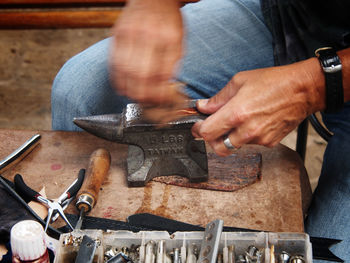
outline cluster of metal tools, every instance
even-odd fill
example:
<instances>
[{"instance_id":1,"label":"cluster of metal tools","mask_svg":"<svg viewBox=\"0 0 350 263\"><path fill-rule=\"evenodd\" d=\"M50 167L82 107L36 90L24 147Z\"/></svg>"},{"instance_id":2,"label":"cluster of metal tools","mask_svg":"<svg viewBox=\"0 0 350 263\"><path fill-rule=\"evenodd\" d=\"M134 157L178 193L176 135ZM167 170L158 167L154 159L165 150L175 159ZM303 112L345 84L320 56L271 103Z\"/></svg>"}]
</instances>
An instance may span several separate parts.
<instances>
[{"instance_id":1,"label":"cluster of metal tools","mask_svg":"<svg viewBox=\"0 0 350 263\"><path fill-rule=\"evenodd\" d=\"M187 246L177 247L167 251L165 240L155 241L151 240L145 245L132 245L129 247L111 247L106 249L104 255L104 262L109 263L137 263L196 263L199 255L199 249L196 243L192 243ZM217 256L216 263L260 263L265 262L265 248L260 248L260 249L253 245L249 246L243 254L236 255L235 249L235 245L230 245L228 246L224 246ZM289 253L284 251L271 257L274 258L276 263L305 263L305 260L303 256ZM271 248L270 250L270 256L271 254Z\"/></svg>"},{"instance_id":2,"label":"cluster of metal tools","mask_svg":"<svg viewBox=\"0 0 350 263\"><path fill-rule=\"evenodd\" d=\"M222 228L223 224L222 220L216 220L208 224L204 232L200 231L190 232L176 232L171 235L164 231L143 231L135 233L128 231L109 231L105 232L98 230L86 230L78 232L74 232L61 236L60 243L60 248L56 254L55 263L66 262L75 262L71 260L79 253L84 242L84 235L91 237L98 246L96 248L90 262L105 263L312 263L311 243L307 234L297 233L277 233L255 232L222 232Z\"/></svg>"}]
</instances>

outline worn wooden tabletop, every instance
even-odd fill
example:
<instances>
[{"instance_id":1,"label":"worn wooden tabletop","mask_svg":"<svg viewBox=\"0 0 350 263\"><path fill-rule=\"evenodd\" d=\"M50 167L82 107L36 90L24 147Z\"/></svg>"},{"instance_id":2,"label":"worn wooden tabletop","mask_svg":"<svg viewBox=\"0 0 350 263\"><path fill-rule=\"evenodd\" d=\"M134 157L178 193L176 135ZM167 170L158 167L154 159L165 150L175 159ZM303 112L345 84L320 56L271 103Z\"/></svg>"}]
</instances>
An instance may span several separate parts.
<instances>
[{"instance_id":1,"label":"worn wooden tabletop","mask_svg":"<svg viewBox=\"0 0 350 263\"><path fill-rule=\"evenodd\" d=\"M84 132L25 131L21 130L0 130L0 159L5 157L36 133L43 135L39 145L21 162L3 174L6 178L13 180L15 173L20 173L29 186L36 190L40 190L44 185L48 198L57 198L77 176L79 170L87 167L90 154L99 147L103 147L111 151L112 163L106 182L103 184L96 207L88 215L119 220L124 220L130 215L142 212L146 212L193 224L205 225L210 221L218 218L223 219L225 225L230 226L278 232L303 232L303 213L308 205L311 197L311 190L305 169L296 152L282 145L271 149L259 146L248 146L241 149L241 153L253 153L260 152L262 156L262 178L255 183L242 189L232 192L224 192L190 188L168 185L158 182L150 182L146 187L136 188L128 188L126 182L126 166L127 146L102 140ZM70 213L78 213L72 203L66 211Z\"/></svg>"}]
</instances>

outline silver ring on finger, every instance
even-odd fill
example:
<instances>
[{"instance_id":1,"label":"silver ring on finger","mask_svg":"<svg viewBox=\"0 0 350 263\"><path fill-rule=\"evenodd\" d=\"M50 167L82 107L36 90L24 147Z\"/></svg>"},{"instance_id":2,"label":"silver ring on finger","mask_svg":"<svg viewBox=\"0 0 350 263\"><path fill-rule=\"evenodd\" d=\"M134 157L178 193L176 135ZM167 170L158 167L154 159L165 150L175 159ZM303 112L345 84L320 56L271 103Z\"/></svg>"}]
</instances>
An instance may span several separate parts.
<instances>
[{"instance_id":1,"label":"silver ring on finger","mask_svg":"<svg viewBox=\"0 0 350 263\"><path fill-rule=\"evenodd\" d=\"M236 147L233 145L232 144L230 140L228 135L225 135L223 138L223 142L225 146L228 150L234 150Z\"/></svg>"}]
</instances>

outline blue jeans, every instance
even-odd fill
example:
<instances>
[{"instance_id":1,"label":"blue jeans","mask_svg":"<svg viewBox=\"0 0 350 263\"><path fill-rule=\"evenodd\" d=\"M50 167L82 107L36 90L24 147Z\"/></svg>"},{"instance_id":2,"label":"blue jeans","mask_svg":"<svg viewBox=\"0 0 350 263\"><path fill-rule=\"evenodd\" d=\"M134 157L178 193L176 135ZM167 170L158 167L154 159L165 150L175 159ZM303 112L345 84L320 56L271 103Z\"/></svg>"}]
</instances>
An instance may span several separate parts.
<instances>
[{"instance_id":1,"label":"blue jeans","mask_svg":"<svg viewBox=\"0 0 350 263\"><path fill-rule=\"evenodd\" d=\"M324 155L324 159L320 179L313 195L313 200L308 212L308 216L305 224L306 230L310 235L331 238L336 238L344 241L339 244L332 247L331 251L346 262L350 262L350 103L346 103L344 108L339 114L323 114L323 120L329 130L334 134L329 141Z\"/></svg>"},{"instance_id":2,"label":"blue jeans","mask_svg":"<svg viewBox=\"0 0 350 263\"><path fill-rule=\"evenodd\" d=\"M186 5L182 10L186 31L186 37L185 41L186 53L182 61L182 66L177 75L178 79L189 84L190 88L186 89L187 94L193 98L203 98L212 96L225 86L230 79L239 71L273 66L272 36L263 21L259 0L203 0L197 3ZM52 91L52 127L56 130L80 130L71 122L74 117L120 112L129 101L124 97L119 96L111 87L109 82L107 64L108 47L110 40L106 39L96 44L69 60L63 67L55 79ZM340 138L337 132L327 148L338 147L336 154L326 152L324 169L329 165L337 167L343 173L332 175L338 170L331 167L322 177L328 178L320 181L308 218L307 229L313 235L344 239L345 241L336 246L338 256L345 259L350 258L350 253L346 250L350 245L350 224L345 223L350 220L350 210L337 209L337 218L332 218L335 213L335 207L350 207L350 164L346 164L345 159L350 150L349 125L345 127ZM349 114L343 116L343 121L349 124ZM343 180L337 181L341 175ZM328 189L330 184L334 190ZM337 205L332 204L337 201Z\"/></svg>"}]
</instances>

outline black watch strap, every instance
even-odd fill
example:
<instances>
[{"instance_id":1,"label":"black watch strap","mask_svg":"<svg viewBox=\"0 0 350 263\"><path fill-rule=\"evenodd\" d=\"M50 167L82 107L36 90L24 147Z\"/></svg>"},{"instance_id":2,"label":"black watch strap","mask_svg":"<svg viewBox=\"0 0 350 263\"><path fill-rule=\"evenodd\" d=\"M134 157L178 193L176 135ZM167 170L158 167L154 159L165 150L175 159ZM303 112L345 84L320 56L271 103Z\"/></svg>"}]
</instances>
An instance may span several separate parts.
<instances>
[{"instance_id":1,"label":"black watch strap","mask_svg":"<svg viewBox=\"0 0 350 263\"><path fill-rule=\"evenodd\" d=\"M344 100L344 96L342 80L342 65L340 59L333 48L327 47L321 48L316 50L315 53L319 60L323 69L325 75L326 87L326 106L325 113L335 113L339 111L343 108Z\"/></svg>"}]
</instances>

